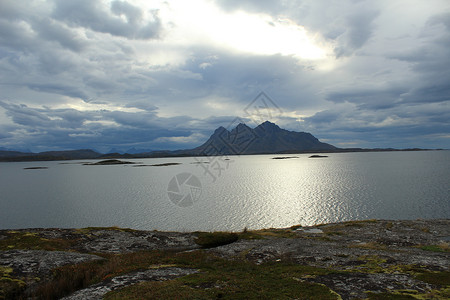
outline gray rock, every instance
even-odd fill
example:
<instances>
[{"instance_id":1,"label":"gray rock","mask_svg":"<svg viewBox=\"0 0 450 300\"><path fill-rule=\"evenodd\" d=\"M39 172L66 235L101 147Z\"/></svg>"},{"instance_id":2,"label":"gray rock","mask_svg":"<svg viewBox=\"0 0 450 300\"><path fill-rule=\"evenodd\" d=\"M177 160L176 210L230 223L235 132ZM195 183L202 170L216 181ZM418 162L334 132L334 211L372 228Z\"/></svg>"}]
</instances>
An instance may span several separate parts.
<instances>
[{"instance_id":1,"label":"gray rock","mask_svg":"<svg viewBox=\"0 0 450 300\"><path fill-rule=\"evenodd\" d=\"M147 281L163 281L173 279L179 277L197 273L198 270L182 268L178 268L168 268L152 269L144 271L133 272L125 275L115 277L107 281L99 283L78 291L61 299L67 300L102 299L105 294L111 291L123 288L135 284Z\"/></svg>"},{"instance_id":2,"label":"gray rock","mask_svg":"<svg viewBox=\"0 0 450 300\"><path fill-rule=\"evenodd\" d=\"M17 274L28 277L39 277L49 275L52 269L62 266L72 264L76 264L89 261L103 259L100 257L95 255L71 252L59 251L28 250L27 250L10 250L6 251L0 251L0 265L4 267L8 267L12 268L14 273Z\"/></svg>"}]
</instances>

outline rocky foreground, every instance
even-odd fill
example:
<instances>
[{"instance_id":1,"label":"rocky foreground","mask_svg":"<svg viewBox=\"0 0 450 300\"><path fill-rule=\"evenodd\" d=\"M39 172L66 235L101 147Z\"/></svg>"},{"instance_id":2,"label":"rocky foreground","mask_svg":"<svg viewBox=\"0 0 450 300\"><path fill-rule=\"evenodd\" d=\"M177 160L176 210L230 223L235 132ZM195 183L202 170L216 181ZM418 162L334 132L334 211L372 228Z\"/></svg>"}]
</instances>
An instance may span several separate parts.
<instances>
[{"instance_id":1,"label":"rocky foreground","mask_svg":"<svg viewBox=\"0 0 450 300\"><path fill-rule=\"evenodd\" d=\"M140 299L144 298L241 299L417 299L450 299L450 220L426 220L404 221L370 220L319 225L310 227L295 226L284 229L271 229L233 233L183 233L148 231L114 228L0 230L0 299L59 299Z\"/></svg>"}]
</instances>

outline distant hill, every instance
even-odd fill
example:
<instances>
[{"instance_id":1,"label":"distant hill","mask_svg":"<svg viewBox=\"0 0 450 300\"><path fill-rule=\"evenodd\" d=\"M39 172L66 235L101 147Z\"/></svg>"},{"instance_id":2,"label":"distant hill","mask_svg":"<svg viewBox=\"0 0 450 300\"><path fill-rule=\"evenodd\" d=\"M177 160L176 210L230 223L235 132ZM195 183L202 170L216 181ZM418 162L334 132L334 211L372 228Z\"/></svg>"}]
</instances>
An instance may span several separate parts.
<instances>
[{"instance_id":1,"label":"distant hill","mask_svg":"<svg viewBox=\"0 0 450 300\"><path fill-rule=\"evenodd\" d=\"M107 152L105 153L112 154L110 153L128 154L134 154L147 153L152 152L157 150L149 149L141 149L133 147L126 150L124 150L116 148L112 148Z\"/></svg>"},{"instance_id":2,"label":"distant hill","mask_svg":"<svg viewBox=\"0 0 450 300\"><path fill-rule=\"evenodd\" d=\"M58 151L54 151L42 152L37 155L40 156L51 156L62 157L65 159L94 159L100 156L101 154L92 150L88 149L82 149L78 150Z\"/></svg>"},{"instance_id":3,"label":"distant hill","mask_svg":"<svg viewBox=\"0 0 450 300\"><path fill-rule=\"evenodd\" d=\"M242 123L230 131L220 126L203 145L191 150L191 154L202 155L239 154L260 154L289 153L309 151L330 151L337 150L336 146L321 142L310 133L290 131L281 128L273 123L266 121L253 129Z\"/></svg>"},{"instance_id":4,"label":"distant hill","mask_svg":"<svg viewBox=\"0 0 450 300\"><path fill-rule=\"evenodd\" d=\"M98 158L101 154L92 150L88 149L83 149L79 150L57 151L51 151L36 153L29 153L13 151L0 151L0 161L36 161L59 160L63 160L86 159L93 159Z\"/></svg>"},{"instance_id":5,"label":"distant hill","mask_svg":"<svg viewBox=\"0 0 450 300\"><path fill-rule=\"evenodd\" d=\"M51 151L36 153L5 150L0 150L0 161L36 161L59 160L95 159L139 158L166 157L199 156L239 155L256 154L310 153L321 152L362 152L385 151L417 151L426 149L402 149L404 150L379 148L373 149L351 148L338 148L332 145L321 142L311 134L306 132L298 132L285 130L273 123L266 121L253 129L244 124L240 124L230 131L221 126L217 128L207 141L200 146L193 149L169 151L169 150L148 151L142 152L136 149L132 148L127 151L129 153L120 153L110 149L116 153L102 154L92 150L88 149L61 151Z\"/></svg>"},{"instance_id":6,"label":"distant hill","mask_svg":"<svg viewBox=\"0 0 450 300\"><path fill-rule=\"evenodd\" d=\"M0 150L0 158L15 157L25 156L27 155L31 155L34 153L28 153L17 151L4 150Z\"/></svg>"}]
</instances>

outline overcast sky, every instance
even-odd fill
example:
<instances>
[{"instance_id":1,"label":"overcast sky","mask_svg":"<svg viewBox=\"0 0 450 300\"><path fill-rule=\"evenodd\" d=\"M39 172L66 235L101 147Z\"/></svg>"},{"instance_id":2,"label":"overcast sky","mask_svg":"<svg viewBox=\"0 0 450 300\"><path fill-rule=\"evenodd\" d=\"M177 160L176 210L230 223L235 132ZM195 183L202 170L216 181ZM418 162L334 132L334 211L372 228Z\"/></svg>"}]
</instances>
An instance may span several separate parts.
<instances>
[{"instance_id":1,"label":"overcast sky","mask_svg":"<svg viewBox=\"0 0 450 300\"><path fill-rule=\"evenodd\" d=\"M168 0L164 1L138 0L110 1L92 0L0 0L0 148L37 151L89 148L104 152L112 149L185 149L201 145L219 125L230 128L244 121L251 127L267 119L286 129L309 132L321 140L339 147L450 148L450 1L446 0L334 0L272 0Z\"/></svg>"}]
</instances>

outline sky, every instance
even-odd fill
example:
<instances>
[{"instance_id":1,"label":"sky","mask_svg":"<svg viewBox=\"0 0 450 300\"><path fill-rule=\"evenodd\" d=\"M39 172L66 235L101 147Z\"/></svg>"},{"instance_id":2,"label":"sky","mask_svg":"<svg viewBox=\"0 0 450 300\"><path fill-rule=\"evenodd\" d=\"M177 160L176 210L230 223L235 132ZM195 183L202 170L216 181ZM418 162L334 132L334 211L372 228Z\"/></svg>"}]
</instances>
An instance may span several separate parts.
<instances>
[{"instance_id":1,"label":"sky","mask_svg":"<svg viewBox=\"0 0 450 300\"><path fill-rule=\"evenodd\" d=\"M310 132L320 140L341 147L386 148L450 148L450 0L272 0L147 0L0 0L0 149L39 151L81 149L90 148L104 153L113 149L122 151L132 148L145 150L188 149L201 145L220 126L230 129L242 122L251 127L268 120L288 130Z\"/></svg>"}]
</instances>

